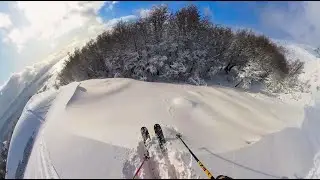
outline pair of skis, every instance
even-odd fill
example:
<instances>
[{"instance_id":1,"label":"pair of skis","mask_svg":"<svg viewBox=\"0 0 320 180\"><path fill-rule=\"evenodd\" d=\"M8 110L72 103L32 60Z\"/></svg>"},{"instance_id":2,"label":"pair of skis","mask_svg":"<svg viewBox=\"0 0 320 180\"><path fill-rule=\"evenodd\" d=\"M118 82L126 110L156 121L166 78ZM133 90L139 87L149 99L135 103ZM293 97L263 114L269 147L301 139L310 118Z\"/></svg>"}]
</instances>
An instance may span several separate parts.
<instances>
[{"instance_id":1,"label":"pair of skis","mask_svg":"<svg viewBox=\"0 0 320 180\"><path fill-rule=\"evenodd\" d=\"M149 151L148 152L149 147L149 143L151 140L149 132L147 128L145 127L141 127L141 133L143 140L144 145L145 147L145 151L144 158L141 164L134 175L133 179L137 176L145 162L150 158ZM161 126L159 124L155 124L154 126L154 130L159 143L160 149L163 151L165 151L165 147L164 146L166 142L166 141L163 134Z\"/></svg>"},{"instance_id":2,"label":"pair of skis","mask_svg":"<svg viewBox=\"0 0 320 180\"><path fill-rule=\"evenodd\" d=\"M149 149L149 145L148 145L151 140L150 135L147 128L146 127L142 127L141 130L141 135L142 135L146 151L143 162L141 164L137 170L133 178L134 179L137 175L145 162L150 158L148 150ZM210 179L215 179L214 177L209 171L201 162L197 157L182 139L181 134L177 133L179 134L176 134L176 138L180 140L183 144L189 151L192 156L197 162L200 167L205 173L208 177ZM155 124L154 126L154 130L158 140L160 147L163 152L166 151L165 146L166 141L163 134L161 126L159 124ZM215 178L217 179L232 179L232 178L222 175L220 175Z\"/></svg>"},{"instance_id":3,"label":"pair of skis","mask_svg":"<svg viewBox=\"0 0 320 180\"><path fill-rule=\"evenodd\" d=\"M154 127L155 134L158 140L160 148L162 149L160 150L164 150L165 149L164 144L165 146L166 141L164 137L162 129L160 125L159 124L155 124ZM148 150L148 142L151 141L150 135L148 129L146 127L142 127L141 130L141 134L143 138L144 144Z\"/></svg>"}]
</instances>

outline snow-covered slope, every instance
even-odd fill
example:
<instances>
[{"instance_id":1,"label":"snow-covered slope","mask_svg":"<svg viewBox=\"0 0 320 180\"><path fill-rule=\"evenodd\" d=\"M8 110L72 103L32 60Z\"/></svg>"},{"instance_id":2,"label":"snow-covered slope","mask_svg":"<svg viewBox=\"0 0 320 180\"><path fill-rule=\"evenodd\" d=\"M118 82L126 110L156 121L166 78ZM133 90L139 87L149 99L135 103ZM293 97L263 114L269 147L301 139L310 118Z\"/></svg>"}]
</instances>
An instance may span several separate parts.
<instances>
[{"instance_id":1,"label":"snow-covered slope","mask_svg":"<svg viewBox=\"0 0 320 180\"><path fill-rule=\"evenodd\" d=\"M153 123L158 123L162 125L167 139L169 152L167 156L161 154L155 142L150 149L152 157L139 176L143 178L198 178L205 178L204 174L188 152L175 137L176 132L182 133L183 138L212 173L216 174L224 174L237 178L278 178L284 176L291 178L306 176L313 166L313 160L319 148L319 134L315 128L319 123L314 114L312 108L302 109L296 106L291 106L273 98L266 97L255 98L247 93L225 88L215 87L203 87L157 83L149 83L126 79L107 79L103 80L90 80L79 83L73 83L64 87L58 92L39 94L33 97L26 107L14 132L8 158L8 178L22 177L20 171L25 172L23 178L131 178L141 161L142 155L142 146L140 134L140 127L145 126L152 132ZM154 168L153 174L147 167ZM44 111L42 107L50 107ZM30 157L26 155L30 150Z\"/></svg>"},{"instance_id":2,"label":"snow-covered slope","mask_svg":"<svg viewBox=\"0 0 320 180\"><path fill-rule=\"evenodd\" d=\"M143 145L141 141L140 130L141 126L146 126L153 137L153 125L157 123L161 124L168 142L168 155L162 155L154 138L150 150L152 157L139 173L140 178L207 178L182 144L175 137L176 132L182 133L182 137L203 163L214 175L223 174L236 178L280 178L284 176L291 178L320 178L320 135L318 131L319 123L320 101L316 101L320 84L319 75L320 66L319 59L311 52L312 48L302 45L284 44L287 51L287 57L293 60L298 59L306 62L304 71L299 78L311 87L303 87L309 91L286 94L278 94L277 98L267 96L261 93L250 93L222 87L203 87L157 83L149 83L126 79L115 79L93 80L72 83L57 90L53 88L33 96L25 107L14 131L9 151L7 165L7 178L132 178L133 174L140 164L143 156ZM48 72L51 78L42 85L43 90L53 85L61 64L57 64ZM12 107L3 106L11 111Z\"/></svg>"},{"instance_id":3,"label":"snow-covered slope","mask_svg":"<svg viewBox=\"0 0 320 180\"><path fill-rule=\"evenodd\" d=\"M313 94L314 93L318 90L317 86L318 87L320 88L320 77L319 79L320 73L320 58L317 57L312 48L311 50L310 47L307 46L290 44L286 46L287 51L288 49L287 57L291 59L298 59L304 62L305 62L304 72L300 75L300 80L305 82L308 81L310 86L310 90Z\"/></svg>"},{"instance_id":4,"label":"snow-covered slope","mask_svg":"<svg viewBox=\"0 0 320 180\"><path fill-rule=\"evenodd\" d=\"M87 40L77 41L71 44L57 52L50 55L44 60L31 66L25 68L22 72L18 73L14 73L10 78L0 89L0 142L7 140L8 132L10 132L20 116L23 109L28 101L32 96L38 92L42 92L49 89L55 88L58 74L63 67L63 64L67 57L68 52L72 52L76 47L80 47L84 45Z\"/></svg>"},{"instance_id":5,"label":"snow-covered slope","mask_svg":"<svg viewBox=\"0 0 320 180\"><path fill-rule=\"evenodd\" d=\"M275 42L279 45L284 47L286 51L286 58L290 61L294 61L298 59L305 63L303 71L299 76L299 81L303 82L299 88L297 88L290 93L283 94L285 93L276 94L277 98L283 100L281 101L303 107L306 105L315 105L315 96L320 89L320 59L314 48L304 44L296 44L285 41L276 40Z\"/></svg>"},{"instance_id":6,"label":"snow-covered slope","mask_svg":"<svg viewBox=\"0 0 320 180\"><path fill-rule=\"evenodd\" d=\"M59 58L54 58L47 61L45 61L26 68L20 73L13 74L7 82L1 89L0 94L0 130L1 134L0 139L2 141L7 138L5 137L12 128L13 125L17 120L19 118L22 111L27 102L43 85L52 75L52 73L54 70L52 67L58 62Z\"/></svg>"}]
</instances>

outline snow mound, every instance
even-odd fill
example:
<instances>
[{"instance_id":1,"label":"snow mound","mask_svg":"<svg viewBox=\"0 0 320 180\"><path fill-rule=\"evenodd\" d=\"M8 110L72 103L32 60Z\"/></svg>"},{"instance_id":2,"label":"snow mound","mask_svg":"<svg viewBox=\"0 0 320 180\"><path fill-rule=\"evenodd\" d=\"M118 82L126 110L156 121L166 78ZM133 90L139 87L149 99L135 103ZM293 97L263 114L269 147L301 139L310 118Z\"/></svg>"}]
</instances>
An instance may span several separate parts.
<instances>
[{"instance_id":1,"label":"snow mound","mask_svg":"<svg viewBox=\"0 0 320 180\"><path fill-rule=\"evenodd\" d=\"M175 136L177 132L181 133L184 140L213 175L223 174L236 178L246 178L317 177L319 144L318 122L314 106L303 109L299 106L289 105L270 97L262 96L256 98L249 93L237 91L233 89L217 87L206 87L143 82L129 79L114 78L76 82L62 87L59 91L52 94L45 92L33 97L26 107L15 129L10 146L7 165L9 170L6 178L132 178L142 160L144 151L140 130L142 126L148 127L152 140L150 150L151 158L143 167L138 176L142 178L207 178L183 145ZM155 123L161 124L167 143L168 153L163 154L160 150L152 128Z\"/></svg>"}]
</instances>

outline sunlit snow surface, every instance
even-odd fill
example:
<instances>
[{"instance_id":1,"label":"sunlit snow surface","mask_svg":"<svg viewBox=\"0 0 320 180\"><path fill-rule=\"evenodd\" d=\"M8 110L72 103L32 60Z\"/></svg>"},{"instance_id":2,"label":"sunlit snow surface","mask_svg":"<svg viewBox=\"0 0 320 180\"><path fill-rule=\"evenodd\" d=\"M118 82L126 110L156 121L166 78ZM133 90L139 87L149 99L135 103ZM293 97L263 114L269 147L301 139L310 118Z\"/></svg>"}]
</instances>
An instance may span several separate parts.
<instances>
[{"instance_id":1,"label":"sunlit snow surface","mask_svg":"<svg viewBox=\"0 0 320 180\"><path fill-rule=\"evenodd\" d=\"M90 80L79 83L73 83L64 87L58 92L47 92L33 97L26 107L15 130L10 149L8 163L8 178L15 178L20 170L25 169L24 178L131 178L142 159L143 149L140 134L140 126L146 126L153 137L153 125L157 123L161 124L168 142L169 151L167 155L161 153L154 138L150 150L152 157L144 167L140 175L141 178L205 178L204 174L187 151L175 137L175 132L180 132L184 139L213 174L224 174L237 178L277 178L285 176L290 178L307 176L313 165L319 145L315 107L309 107L304 110L296 106L292 106L268 97L257 99L246 93L230 89L215 87L202 87L156 83L150 83L126 79L106 79L102 80ZM35 140L29 160L18 168L19 161L23 159L25 148L32 134ZM50 106L46 113L40 114L42 107Z\"/></svg>"},{"instance_id":2,"label":"sunlit snow surface","mask_svg":"<svg viewBox=\"0 0 320 180\"><path fill-rule=\"evenodd\" d=\"M159 83L150 83L126 79L113 79L91 80L72 83L57 90L53 89L33 96L25 107L17 125L14 131L9 151L6 178L131 178L142 161L144 151L140 133L141 126L147 126L152 138L150 150L151 158L143 167L139 175L140 178L207 178L187 150L175 137L176 132L181 133L184 140L213 175L223 174L236 178L279 178L283 177L294 178L320 178L319 164L320 158L319 120L320 104L317 100L319 82L318 77L319 59L303 47L292 45L287 45L288 51L287 57L298 58L306 62L304 73L300 76L300 80L310 80L310 92L289 94L279 94L278 98L266 96L260 93L250 93L216 86L210 87L205 87ZM168 154L162 154L154 137L153 126L156 122L161 124L167 141Z\"/></svg>"}]
</instances>

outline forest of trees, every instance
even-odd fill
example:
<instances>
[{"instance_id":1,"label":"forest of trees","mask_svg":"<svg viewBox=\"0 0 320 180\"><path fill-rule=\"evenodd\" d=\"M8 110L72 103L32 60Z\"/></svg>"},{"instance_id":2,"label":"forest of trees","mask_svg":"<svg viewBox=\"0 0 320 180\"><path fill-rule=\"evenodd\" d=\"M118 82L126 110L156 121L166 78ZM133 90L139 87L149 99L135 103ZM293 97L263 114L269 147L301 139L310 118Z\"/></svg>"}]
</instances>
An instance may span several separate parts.
<instances>
[{"instance_id":1,"label":"forest of trees","mask_svg":"<svg viewBox=\"0 0 320 180\"><path fill-rule=\"evenodd\" d=\"M235 32L229 28L216 25L209 21L210 17L201 17L198 8L192 4L183 8L174 13L170 13L166 5L154 6L150 14L133 22L118 22L111 31L106 31L80 49L76 49L69 57L59 77L60 85L65 85L71 82L97 78L114 78L119 77L136 79L146 81L170 82L185 83L197 85L206 85L217 77L225 77L234 87L250 88L253 83L261 84L271 91L280 91L287 87L296 86L296 79L303 67L303 63L298 60L290 62L284 57L284 49L275 45L266 36L258 35L248 30L239 30Z\"/></svg>"},{"instance_id":2,"label":"forest of trees","mask_svg":"<svg viewBox=\"0 0 320 180\"><path fill-rule=\"evenodd\" d=\"M5 179L6 171L6 166L8 151L9 145L8 147L8 142L6 141L4 142L2 142L0 146L1 147L0 150L0 179Z\"/></svg>"}]
</instances>

